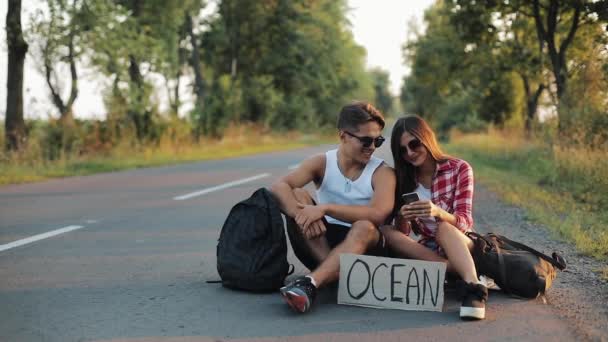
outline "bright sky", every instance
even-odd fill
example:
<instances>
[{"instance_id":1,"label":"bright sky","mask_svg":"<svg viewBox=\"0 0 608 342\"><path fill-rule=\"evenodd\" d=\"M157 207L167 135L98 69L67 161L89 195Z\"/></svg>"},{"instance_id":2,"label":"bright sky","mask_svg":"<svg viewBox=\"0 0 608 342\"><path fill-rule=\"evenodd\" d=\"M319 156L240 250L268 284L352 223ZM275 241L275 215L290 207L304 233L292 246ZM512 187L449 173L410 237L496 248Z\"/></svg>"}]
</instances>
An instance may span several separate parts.
<instances>
[{"instance_id":1,"label":"bright sky","mask_svg":"<svg viewBox=\"0 0 608 342\"><path fill-rule=\"evenodd\" d=\"M403 63L401 47L408 35L408 22L413 18L420 26L424 12L435 0L349 0L351 22L355 40L367 49L368 56L367 61L368 67L379 67L389 72L391 84L391 92L395 95L399 94L403 77L407 71ZM26 59L24 97L25 117L32 117L35 112L37 117L45 117L50 113L55 113L50 101L48 88L43 77L34 64L29 54ZM101 98L100 93L104 86L103 80L95 79L91 72L81 71L79 83L79 95L75 105L75 116L83 118L102 118L105 111ZM5 21L7 10L7 1L0 0L0 17L1 21L0 40L0 117L4 117L4 113L6 109L6 83L8 59L6 49L6 34ZM40 0L22 0L22 9L29 13L40 4ZM26 26L30 15L25 13L22 17L22 26Z\"/></svg>"},{"instance_id":2,"label":"bright sky","mask_svg":"<svg viewBox=\"0 0 608 342\"><path fill-rule=\"evenodd\" d=\"M433 4L435 0L349 0L349 5L352 9L350 17L355 40L367 50L367 61L368 67L380 67L390 73L391 91L394 95L399 95L403 77L406 73L407 69L403 62L401 47L408 36L408 23L413 18L421 28L424 11Z\"/></svg>"}]
</instances>

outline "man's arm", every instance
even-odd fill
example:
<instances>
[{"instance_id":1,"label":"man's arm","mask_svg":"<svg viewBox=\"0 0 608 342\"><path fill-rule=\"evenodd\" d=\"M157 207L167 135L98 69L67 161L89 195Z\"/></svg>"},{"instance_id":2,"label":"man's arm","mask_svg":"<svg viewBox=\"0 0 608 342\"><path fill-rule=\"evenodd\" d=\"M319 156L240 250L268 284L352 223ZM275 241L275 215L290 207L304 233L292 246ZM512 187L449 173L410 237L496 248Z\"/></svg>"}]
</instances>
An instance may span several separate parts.
<instances>
[{"instance_id":1,"label":"man's arm","mask_svg":"<svg viewBox=\"0 0 608 342\"><path fill-rule=\"evenodd\" d=\"M319 206L325 214L342 221L353 223L359 220L368 220L378 226L383 225L393 210L396 182L394 170L385 164L375 170L372 179L372 184L374 193L369 205L365 206L326 204Z\"/></svg>"},{"instance_id":2,"label":"man's arm","mask_svg":"<svg viewBox=\"0 0 608 342\"><path fill-rule=\"evenodd\" d=\"M309 158L304 161L294 170L292 172L276 181L272 184L270 189L279 201L281 209L285 215L295 218L300 209L297 201L293 193L294 189L303 187L312 181L321 179L325 168L325 154L320 154Z\"/></svg>"}]
</instances>

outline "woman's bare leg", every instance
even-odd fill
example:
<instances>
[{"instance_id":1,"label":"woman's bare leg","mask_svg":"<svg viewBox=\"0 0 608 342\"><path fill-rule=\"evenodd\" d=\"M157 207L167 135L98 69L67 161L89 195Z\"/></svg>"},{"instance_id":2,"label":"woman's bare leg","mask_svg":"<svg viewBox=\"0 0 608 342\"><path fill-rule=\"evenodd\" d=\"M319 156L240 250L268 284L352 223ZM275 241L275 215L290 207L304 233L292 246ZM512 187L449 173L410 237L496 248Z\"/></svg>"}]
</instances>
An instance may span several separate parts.
<instances>
[{"instance_id":1,"label":"woman's bare leg","mask_svg":"<svg viewBox=\"0 0 608 342\"><path fill-rule=\"evenodd\" d=\"M436 242L444 249L452 269L461 276L464 281L468 283L478 283L477 273L473 259L470 251L471 251L473 244L470 239L455 227L448 223L444 222L440 222L438 225L438 229L436 235Z\"/></svg>"},{"instance_id":2,"label":"woman's bare leg","mask_svg":"<svg viewBox=\"0 0 608 342\"><path fill-rule=\"evenodd\" d=\"M381 230L391 250L401 257L420 260L442 262L448 263L448 272L449 270L449 265L448 260L442 257L430 249L422 245L413 239L391 226L382 226Z\"/></svg>"}]
</instances>

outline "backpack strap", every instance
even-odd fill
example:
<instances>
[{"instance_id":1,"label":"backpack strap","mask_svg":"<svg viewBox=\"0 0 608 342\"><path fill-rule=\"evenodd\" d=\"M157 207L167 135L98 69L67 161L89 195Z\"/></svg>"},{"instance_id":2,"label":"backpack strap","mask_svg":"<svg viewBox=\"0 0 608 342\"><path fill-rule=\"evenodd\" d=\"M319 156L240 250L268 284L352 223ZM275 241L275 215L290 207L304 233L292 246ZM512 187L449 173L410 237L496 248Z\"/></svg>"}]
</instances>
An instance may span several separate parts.
<instances>
[{"instance_id":1,"label":"backpack strap","mask_svg":"<svg viewBox=\"0 0 608 342\"><path fill-rule=\"evenodd\" d=\"M510 244L523 250L530 252L539 257L547 261L560 270L564 270L566 268L566 264L565 259L558 254L554 252L552 254L552 258L528 246L518 242L509 239L503 236L497 235L496 236Z\"/></svg>"},{"instance_id":2,"label":"backpack strap","mask_svg":"<svg viewBox=\"0 0 608 342\"><path fill-rule=\"evenodd\" d=\"M499 246L489 239L476 232L470 231L465 233L474 243L476 247L474 248L479 249L480 240L482 240L489 246L496 251L497 258L499 269L498 267L498 271L500 279L495 279L501 282L501 289L507 293L511 293L510 289L505 287L508 287L506 279L506 268L503 255L501 250Z\"/></svg>"},{"instance_id":3,"label":"backpack strap","mask_svg":"<svg viewBox=\"0 0 608 342\"><path fill-rule=\"evenodd\" d=\"M499 274L501 282L501 289L508 294L513 294L508 285L507 279L506 264L504 258L503 252L498 244L496 244L492 241L482 236L481 238L487 243L495 249L499 265Z\"/></svg>"}]
</instances>

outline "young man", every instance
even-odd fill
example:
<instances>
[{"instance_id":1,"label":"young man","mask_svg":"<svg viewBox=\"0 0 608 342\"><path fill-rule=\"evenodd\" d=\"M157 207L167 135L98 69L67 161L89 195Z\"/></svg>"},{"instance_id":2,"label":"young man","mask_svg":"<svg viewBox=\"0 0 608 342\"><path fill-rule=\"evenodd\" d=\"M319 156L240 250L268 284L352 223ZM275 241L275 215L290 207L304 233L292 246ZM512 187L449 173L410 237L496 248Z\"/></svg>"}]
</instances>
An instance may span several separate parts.
<instances>
[{"instance_id":1,"label":"young man","mask_svg":"<svg viewBox=\"0 0 608 342\"><path fill-rule=\"evenodd\" d=\"M339 279L339 256L343 253L386 255L385 239L377 227L384 223L393 209L396 180L393 170L381 160L372 156L375 151L386 140L380 135L385 123L382 114L368 103L353 103L342 108L338 121L340 143L337 149L308 158L295 170L273 184L271 190L278 198L283 212L287 219L287 230L295 253L312 272L308 276L300 277L281 289L281 293L286 302L295 310L302 313L309 311L316 295L317 289ZM303 187L313 181L316 187L317 204Z\"/></svg>"}]
</instances>

